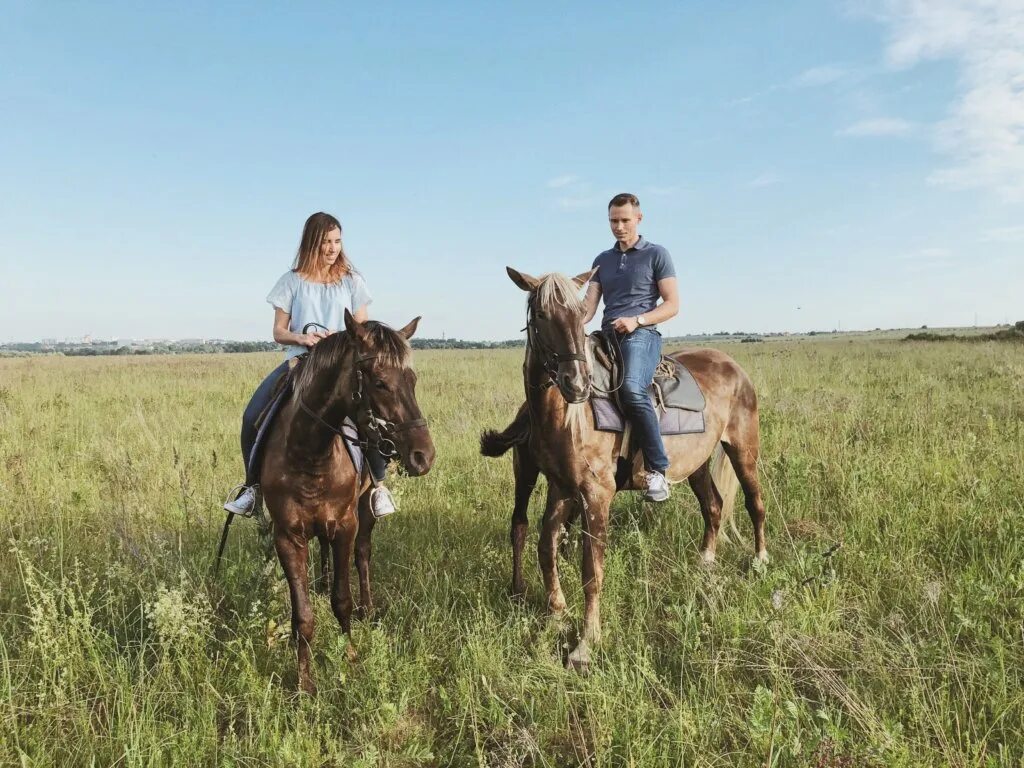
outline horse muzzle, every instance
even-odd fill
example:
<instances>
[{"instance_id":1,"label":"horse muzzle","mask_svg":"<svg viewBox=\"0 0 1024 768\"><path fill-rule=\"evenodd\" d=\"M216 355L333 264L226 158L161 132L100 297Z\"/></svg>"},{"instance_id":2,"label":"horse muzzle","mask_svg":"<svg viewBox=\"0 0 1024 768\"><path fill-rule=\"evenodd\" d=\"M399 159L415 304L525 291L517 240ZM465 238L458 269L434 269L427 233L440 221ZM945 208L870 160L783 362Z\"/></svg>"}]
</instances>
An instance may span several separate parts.
<instances>
[{"instance_id":1,"label":"horse muzzle","mask_svg":"<svg viewBox=\"0 0 1024 768\"><path fill-rule=\"evenodd\" d=\"M591 387L589 381L582 387L572 383L564 382L560 379L558 386L559 391L565 401L570 404L580 404L586 402L591 397Z\"/></svg>"},{"instance_id":2,"label":"horse muzzle","mask_svg":"<svg viewBox=\"0 0 1024 768\"><path fill-rule=\"evenodd\" d=\"M422 476L428 473L432 466L435 459L436 453L432 440L427 429L422 427L423 436L414 438L410 436L407 449L403 457L403 464L406 471L410 476ZM415 432L421 432L418 428Z\"/></svg>"}]
</instances>

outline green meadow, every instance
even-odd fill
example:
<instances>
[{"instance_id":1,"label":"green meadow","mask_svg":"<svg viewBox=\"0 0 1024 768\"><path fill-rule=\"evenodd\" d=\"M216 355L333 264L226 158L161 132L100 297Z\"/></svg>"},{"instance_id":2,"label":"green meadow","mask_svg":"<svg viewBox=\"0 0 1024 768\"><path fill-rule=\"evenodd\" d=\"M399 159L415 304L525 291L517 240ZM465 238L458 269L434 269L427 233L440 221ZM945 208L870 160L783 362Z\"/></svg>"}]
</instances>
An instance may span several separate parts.
<instances>
[{"instance_id":1,"label":"green meadow","mask_svg":"<svg viewBox=\"0 0 1024 768\"><path fill-rule=\"evenodd\" d=\"M297 695L287 592L279 567L266 567L256 523L236 520L219 577L210 570L224 517L219 505L242 474L237 441L239 415L253 389L279 358L275 354L83 358L38 357L0 360L0 765L25 766L827 766L1021 766L1024 751L1024 344L817 340L723 345L748 370L760 394L769 566L752 568L749 520L737 505L738 540L720 543L715 568L701 567L697 550L703 523L688 485L676 485L671 501L655 508L623 493L613 506L603 603L604 641L588 676L567 672L561 662L579 630L582 608L577 531L561 553L569 617L559 625L546 617L535 549L544 489L534 495L526 560L529 590L524 604L508 599L512 462L478 456L479 431L506 425L522 398L521 350L417 352L420 400L439 452L430 475L391 481L402 511L376 527L373 565L378 615L353 625L358 658L350 659L326 597L316 596L315 698Z\"/></svg>"}]
</instances>

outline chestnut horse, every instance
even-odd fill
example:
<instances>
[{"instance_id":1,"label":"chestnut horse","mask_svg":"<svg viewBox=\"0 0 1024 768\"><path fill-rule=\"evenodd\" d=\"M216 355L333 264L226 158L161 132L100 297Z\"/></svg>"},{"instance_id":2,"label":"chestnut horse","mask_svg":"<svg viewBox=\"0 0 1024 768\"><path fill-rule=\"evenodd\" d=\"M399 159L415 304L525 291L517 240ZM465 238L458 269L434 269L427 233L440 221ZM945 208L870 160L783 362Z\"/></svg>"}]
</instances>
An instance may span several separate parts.
<instances>
[{"instance_id":1,"label":"chestnut horse","mask_svg":"<svg viewBox=\"0 0 1024 768\"><path fill-rule=\"evenodd\" d=\"M511 531L513 554L512 593L520 596L525 590L521 569L521 555L527 529L527 505L539 471L548 479L548 495L537 552L550 611L558 616L566 607L557 569L557 546L561 529L579 515L582 522L582 572L585 603L583 632L577 647L569 654L568 665L585 669L590 662L590 649L601 637L599 602L602 585L610 503L617 490L637 490L645 488L642 458L637 454L628 483L618 488L615 475L624 434L596 430L588 400L591 393L590 365L585 351L584 306L578 295L594 271L571 278L553 272L538 278L506 268L514 283L528 293L527 344L524 372L526 402L511 425L502 432L485 431L481 438L481 453L497 457L513 446L516 489ZM755 560L767 562L764 529L765 512L758 478L759 430L757 398L749 377L730 356L712 349L694 348L671 354L693 374L705 397L705 432L664 437L670 467L666 475L671 482L687 479L698 500L705 524L701 553L706 564L714 561L717 536L723 512L730 515L738 483L743 487L746 506L754 527Z\"/></svg>"},{"instance_id":2,"label":"chestnut horse","mask_svg":"<svg viewBox=\"0 0 1024 768\"><path fill-rule=\"evenodd\" d=\"M349 635L352 604L349 576L354 548L360 583L360 608L367 611L372 607L369 576L370 538L374 522L367 503L359 501L368 482L357 473L339 430L346 416L356 422L363 445L380 450L385 455L397 455L410 476L427 474L435 457L434 445L415 398L416 375L410 366L411 350L407 340L415 333L418 317L398 332L374 320L359 324L346 309L345 332L330 335L316 344L294 370L292 393L273 423L263 448L260 476L262 493L273 525L273 542L289 585L292 611L292 632L297 646L299 687L308 694L317 691L310 670L310 646L314 632L314 618L308 591L308 555L310 539L318 538L326 561L328 547L333 556L331 606L344 634Z\"/></svg>"}]
</instances>

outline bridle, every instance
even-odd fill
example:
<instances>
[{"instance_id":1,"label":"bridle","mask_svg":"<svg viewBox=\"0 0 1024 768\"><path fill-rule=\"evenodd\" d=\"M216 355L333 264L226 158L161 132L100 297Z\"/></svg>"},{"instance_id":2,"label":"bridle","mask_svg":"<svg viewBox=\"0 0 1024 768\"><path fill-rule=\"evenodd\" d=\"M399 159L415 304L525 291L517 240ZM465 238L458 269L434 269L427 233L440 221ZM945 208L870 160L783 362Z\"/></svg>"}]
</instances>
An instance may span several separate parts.
<instances>
[{"instance_id":1,"label":"bridle","mask_svg":"<svg viewBox=\"0 0 1024 768\"><path fill-rule=\"evenodd\" d=\"M537 350L541 365L549 378L541 385L532 385L527 382L527 386L533 389L546 389L552 386L557 386L558 365L570 362L587 362L586 354L579 352L559 352L555 350L543 340L536 325L534 302L534 295L530 294L527 304L527 323L524 329L527 333L527 342L528 348L533 348Z\"/></svg>"},{"instance_id":2,"label":"bridle","mask_svg":"<svg viewBox=\"0 0 1024 768\"><path fill-rule=\"evenodd\" d=\"M350 404L355 408L354 419L362 439L355 439L330 424L308 407L300 395L297 398L300 408L323 427L349 443L358 445L364 450L376 450L383 458L390 458L397 455L397 447L396 443L399 433L427 426L428 421L424 418L408 420L397 424L389 420L378 417L374 411L372 401L363 391L364 372L361 366L366 362L376 359L379 355L364 355L356 358L354 369L354 386ZM304 327L303 332L309 327L312 323Z\"/></svg>"}]
</instances>

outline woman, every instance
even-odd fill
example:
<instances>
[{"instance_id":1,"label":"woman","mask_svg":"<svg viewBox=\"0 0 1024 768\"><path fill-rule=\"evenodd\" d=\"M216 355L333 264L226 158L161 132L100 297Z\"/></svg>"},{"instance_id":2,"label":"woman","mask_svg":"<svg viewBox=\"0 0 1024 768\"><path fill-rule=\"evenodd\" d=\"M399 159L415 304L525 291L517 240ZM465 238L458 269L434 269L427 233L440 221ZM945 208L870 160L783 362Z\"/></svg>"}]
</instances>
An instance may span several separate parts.
<instances>
[{"instance_id":1,"label":"woman","mask_svg":"<svg viewBox=\"0 0 1024 768\"><path fill-rule=\"evenodd\" d=\"M337 218L319 211L307 218L293 268L282 276L266 298L275 309L273 335L274 341L286 346L286 359L260 385L244 412L241 436L242 455L247 467L257 436L256 419L269 403L276 384L288 369L289 359L306 352L320 340L344 326L344 312L347 308L359 323L368 320L367 307L372 300L364 280L354 269L343 250L341 226ZM387 462L378 451L367 450L367 461L375 486L370 496L371 509L375 517L383 517L396 511L392 496L383 483ZM254 486L240 486L241 491L236 499L226 502L223 508L236 514L251 515L255 508L256 490ZM303 334L303 328L312 323L323 329Z\"/></svg>"}]
</instances>

